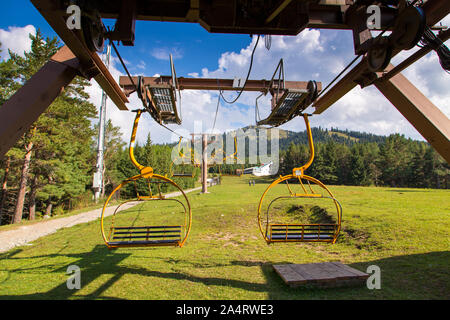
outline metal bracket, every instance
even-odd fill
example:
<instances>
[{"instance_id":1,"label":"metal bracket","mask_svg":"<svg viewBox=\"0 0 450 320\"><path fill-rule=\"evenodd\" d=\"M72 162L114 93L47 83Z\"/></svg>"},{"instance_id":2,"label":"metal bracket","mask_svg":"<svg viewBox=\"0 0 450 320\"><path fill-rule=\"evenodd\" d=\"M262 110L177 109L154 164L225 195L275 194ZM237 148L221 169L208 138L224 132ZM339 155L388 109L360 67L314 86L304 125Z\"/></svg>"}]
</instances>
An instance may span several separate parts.
<instances>
[{"instance_id":1,"label":"metal bracket","mask_svg":"<svg viewBox=\"0 0 450 320\"><path fill-rule=\"evenodd\" d=\"M107 33L107 36L110 40L121 41L124 46L134 46L135 36L135 28L137 13L137 0L125 0L127 1L122 1L119 16L116 22L114 30L111 32Z\"/></svg>"}]
</instances>

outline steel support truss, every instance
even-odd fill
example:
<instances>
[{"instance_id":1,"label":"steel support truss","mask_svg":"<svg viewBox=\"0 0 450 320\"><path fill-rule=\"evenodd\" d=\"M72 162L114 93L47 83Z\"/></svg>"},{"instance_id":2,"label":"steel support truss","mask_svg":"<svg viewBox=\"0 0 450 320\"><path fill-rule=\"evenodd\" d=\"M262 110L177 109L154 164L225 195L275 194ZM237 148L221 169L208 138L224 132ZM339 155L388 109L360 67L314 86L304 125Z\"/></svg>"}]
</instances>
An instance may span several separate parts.
<instances>
[{"instance_id":1,"label":"steel support truss","mask_svg":"<svg viewBox=\"0 0 450 320\"><path fill-rule=\"evenodd\" d=\"M391 64L382 72L372 72L368 70L367 57L363 56L362 60L339 81L314 102L315 114L321 114L358 85L365 87L369 85L375 85L380 91L418 131L446 161L450 163L450 120L400 72L432 50L428 47L424 47L395 67ZM432 26L447 16L450 10L450 1L429 0L422 7L426 15L427 25ZM450 38L450 32L447 30L440 33L439 37L443 42ZM393 52L393 57L401 51L397 50Z\"/></svg>"}]
</instances>

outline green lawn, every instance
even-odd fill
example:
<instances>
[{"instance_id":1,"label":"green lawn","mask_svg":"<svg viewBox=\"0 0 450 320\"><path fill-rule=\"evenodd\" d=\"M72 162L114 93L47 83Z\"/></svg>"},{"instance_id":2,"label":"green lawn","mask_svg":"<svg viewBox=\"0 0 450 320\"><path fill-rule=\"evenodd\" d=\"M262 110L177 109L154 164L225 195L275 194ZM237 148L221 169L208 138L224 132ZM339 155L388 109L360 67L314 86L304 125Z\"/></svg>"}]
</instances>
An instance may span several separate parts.
<instances>
[{"instance_id":1,"label":"green lawn","mask_svg":"<svg viewBox=\"0 0 450 320\"><path fill-rule=\"evenodd\" d=\"M204 195L195 192L188 195L192 205L193 222L191 235L183 248L122 249L110 251L104 246L100 233L99 221L60 230L56 233L35 241L32 246L24 246L0 255L0 298L5 299L190 299L450 299L449 239L450 223L450 191L442 190L353 187L334 186L329 187L343 206L343 229L336 244L266 244L259 231L256 218L258 200L269 182L260 179L255 187L249 187L247 178L224 177L221 185L210 188L210 194ZM289 263L310 263L338 260L364 272L370 264L381 267L381 290L370 290L364 287L323 289L313 288L288 288L272 269L272 264ZM81 269L82 290L69 291L66 286L68 265L78 265ZM140 210L133 209L122 215L122 222L135 222L137 217L146 219L145 211L147 204L143 204ZM278 216L293 207L289 203L273 207ZM274 192L280 194L287 190L280 187Z\"/></svg>"}]
</instances>

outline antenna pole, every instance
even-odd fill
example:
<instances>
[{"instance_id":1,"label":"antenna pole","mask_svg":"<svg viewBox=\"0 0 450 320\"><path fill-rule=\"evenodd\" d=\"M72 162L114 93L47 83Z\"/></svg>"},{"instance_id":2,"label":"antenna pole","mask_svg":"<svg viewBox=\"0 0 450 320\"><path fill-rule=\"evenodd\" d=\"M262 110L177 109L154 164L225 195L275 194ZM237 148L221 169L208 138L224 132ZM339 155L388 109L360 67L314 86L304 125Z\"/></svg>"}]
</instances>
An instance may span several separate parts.
<instances>
[{"instance_id":1,"label":"antenna pole","mask_svg":"<svg viewBox=\"0 0 450 320\"><path fill-rule=\"evenodd\" d=\"M96 203L98 201L103 190L104 185L103 184L104 178L103 174L104 170L104 152L106 115L107 94L102 90L102 100L100 108L99 125L98 147L97 150L97 159L96 170L94 174L93 181L94 199ZM105 65L107 69L109 68L111 52L111 43L107 47L107 51L105 59Z\"/></svg>"}]
</instances>

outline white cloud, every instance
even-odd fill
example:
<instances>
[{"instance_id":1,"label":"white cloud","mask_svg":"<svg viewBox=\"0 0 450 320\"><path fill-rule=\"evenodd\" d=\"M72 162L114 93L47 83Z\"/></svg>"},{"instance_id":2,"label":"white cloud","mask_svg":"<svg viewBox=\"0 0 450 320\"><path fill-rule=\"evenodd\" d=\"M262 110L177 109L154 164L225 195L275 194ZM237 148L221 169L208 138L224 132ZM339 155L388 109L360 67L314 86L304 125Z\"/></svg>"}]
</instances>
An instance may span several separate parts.
<instances>
[{"instance_id":1,"label":"white cloud","mask_svg":"<svg viewBox=\"0 0 450 320\"><path fill-rule=\"evenodd\" d=\"M354 57L352 38L351 33L323 30L305 30L296 37L288 36L273 36L271 50L267 51L261 41L256 49L251 79L270 79L280 58L284 59L286 78L290 80L299 80L306 81L312 79L322 82L325 87ZM321 115L315 116L311 121L312 125L369 132L377 134L388 135L392 133L400 133L415 139L423 139L417 131L377 89L373 87L362 89L358 86L325 112ZM450 78L440 67L436 53L432 52L409 68L404 72L408 79L415 85L448 116L450 115ZM204 67L201 71L201 77L222 78L245 77L249 66L251 54L256 41L254 36L250 44L238 52L224 52L218 61L217 69L210 70ZM239 101L245 108L237 108L241 113L233 113L234 108L223 104L219 116L225 124L234 124L233 119L238 119L247 124L254 124L255 93L244 93ZM287 130L299 131L305 129L301 119L296 119L280 127ZM270 113L270 99L266 97L258 103L262 118ZM397 63L405 58L410 53L406 53L393 61ZM229 99L236 96L235 92L223 94ZM208 109L215 109L212 104ZM214 111L209 116L214 118Z\"/></svg>"},{"instance_id":2,"label":"white cloud","mask_svg":"<svg viewBox=\"0 0 450 320\"><path fill-rule=\"evenodd\" d=\"M144 70L146 69L146 64L145 62L141 60L137 66L135 67L142 70Z\"/></svg>"},{"instance_id":3,"label":"white cloud","mask_svg":"<svg viewBox=\"0 0 450 320\"><path fill-rule=\"evenodd\" d=\"M8 27L8 30L0 29L0 40L2 53L1 51L0 56L1 59L8 59L9 57L8 49L17 54L23 56L25 52L30 50L31 46L31 40L29 37L30 33L34 35L36 32L36 28L32 25L28 25L24 27Z\"/></svg>"},{"instance_id":4,"label":"white cloud","mask_svg":"<svg viewBox=\"0 0 450 320\"><path fill-rule=\"evenodd\" d=\"M324 86L354 57L351 33L325 30L306 30L297 36L273 36L271 50L267 52L261 40L255 53L251 79L270 79L280 58L284 58L285 70L287 80L313 80L322 81ZM314 126L331 127L369 132L380 134L401 133L413 138L421 139L420 135L384 96L373 87L362 89L357 87L321 115L312 118L310 123ZM450 77L441 69L436 54L433 52L405 70L404 74L448 116L450 116ZM204 131L210 129L213 123L217 104L217 92L199 91L182 91L182 126L168 126L186 136L193 131L197 120L202 123ZM248 45L237 52L224 52L217 61L217 67L212 69L190 70L189 76L196 77L227 78L246 77L252 51L256 42L255 36ZM223 131L254 124L255 120L255 100L258 94L245 92L236 105L228 105L222 101L217 119L216 129ZM0 29L0 38L4 58L8 48L20 54L29 49L31 44L27 34L37 32L32 25L21 28L11 27L6 30ZM156 123L149 115L145 114L142 119L138 134L138 142L143 143L150 131L153 141L158 143L176 141L177 137ZM128 141L131 133L134 113L119 110L108 98L107 115L117 127L121 128L124 141ZM182 57L181 50L160 48L152 52L157 59L168 59L170 51L177 60ZM93 85L87 90L91 96L90 101L99 107L101 100L101 88L92 80ZM297 118L282 126L281 128L296 131L305 130L302 118ZM270 95L259 100L260 115L264 119L270 112ZM110 71L117 82L125 73L117 68L121 65L114 57L111 62ZM135 93L130 96L129 110L143 107ZM399 55L394 61L395 64L408 56L410 52ZM236 92L225 92L225 97L230 100L236 96ZM141 69L146 67L145 61L141 61L136 68Z\"/></svg>"},{"instance_id":5,"label":"white cloud","mask_svg":"<svg viewBox=\"0 0 450 320\"><path fill-rule=\"evenodd\" d=\"M170 59L170 55L171 53L174 60L183 58L182 50L178 48L174 47L175 48L168 48L164 47L166 48L156 48L151 51L151 56L159 60L164 60L168 61Z\"/></svg>"}]
</instances>

